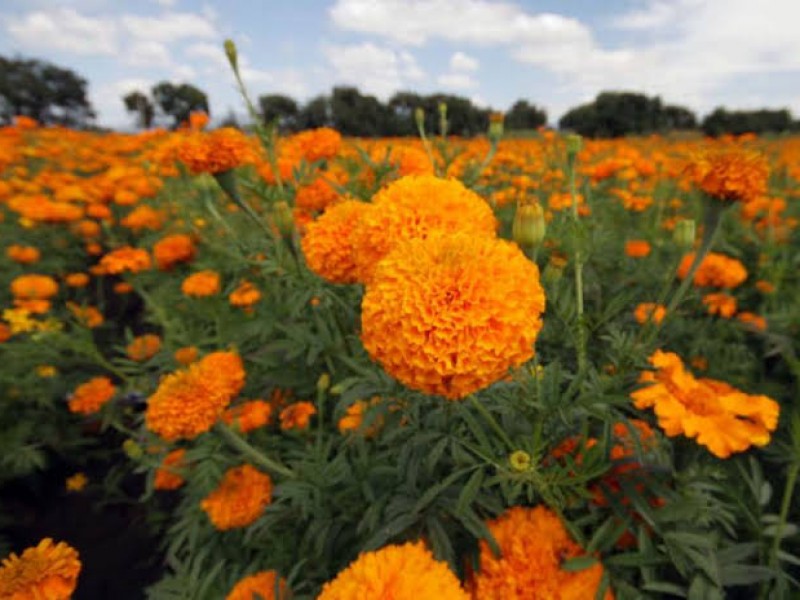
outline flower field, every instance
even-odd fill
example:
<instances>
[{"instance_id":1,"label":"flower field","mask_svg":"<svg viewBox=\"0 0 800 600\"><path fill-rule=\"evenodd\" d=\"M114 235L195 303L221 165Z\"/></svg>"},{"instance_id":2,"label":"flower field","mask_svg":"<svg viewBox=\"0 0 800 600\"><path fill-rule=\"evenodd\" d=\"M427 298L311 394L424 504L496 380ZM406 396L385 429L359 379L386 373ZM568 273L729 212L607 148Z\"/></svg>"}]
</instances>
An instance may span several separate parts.
<instances>
[{"instance_id":1,"label":"flower field","mask_svg":"<svg viewBox=\"0 0 800 600\"><path fill-rule=\"evenodd\" d=\"M249 134L230 128L206 130L206 115L194 114L181 130L105 135L44 126L23 118L0 131L0 498L4 526L18 519L7 501L22 480L33 486L66 471L56 493L136 506L157 543L150 559L159 572L129 597L242 600L255 598L404 599L789 598L800 592L797 485L800 455L800 138L655 137L592 141L544 130L529 138L504 139L498 118L486 138L458 139L423 131L419 139L346 139L326 127L283 137L266 124ZM25 549L18 534L1 539L0 598L78 598L90 565L80 544L52 532Z\"/></svg>"}]
</instances>

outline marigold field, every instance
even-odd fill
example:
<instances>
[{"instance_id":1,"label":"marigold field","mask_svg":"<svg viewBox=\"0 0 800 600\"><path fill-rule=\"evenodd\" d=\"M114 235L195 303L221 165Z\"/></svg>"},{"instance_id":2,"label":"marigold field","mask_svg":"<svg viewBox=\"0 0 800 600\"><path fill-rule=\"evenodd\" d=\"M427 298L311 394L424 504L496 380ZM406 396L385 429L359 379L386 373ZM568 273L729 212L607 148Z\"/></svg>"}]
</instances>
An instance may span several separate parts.
<instances>
[{"instance_id":1,"label":"marigold field","mask_svg":"<svg viewBox=\"0 0 800 600\"><path fill-rule=\"evenodd\" d=\"M69 539L55 520L31 521L23 499L84 507L64 517L84 523L124 506L142 517L120 528L142 529L153 543L135 559L148 563L152 577L128 584L126 599L494 599L791 598L800 595L800 506L796 489L800 459L800 137L656 137L590 141L544 129L528 138L506 139L496 118L489 135L467 141L422 131L419 139L349 140L326 128L281 137L268 123L247 131L207 128L206 117L196 114L181 130L127 134L78 132L23 120L0 130L0 414L1 599L124 597L87 591L97 553L86 539ZM125 533L107 530L97 544Z\"/></svg>"}]
</instances>

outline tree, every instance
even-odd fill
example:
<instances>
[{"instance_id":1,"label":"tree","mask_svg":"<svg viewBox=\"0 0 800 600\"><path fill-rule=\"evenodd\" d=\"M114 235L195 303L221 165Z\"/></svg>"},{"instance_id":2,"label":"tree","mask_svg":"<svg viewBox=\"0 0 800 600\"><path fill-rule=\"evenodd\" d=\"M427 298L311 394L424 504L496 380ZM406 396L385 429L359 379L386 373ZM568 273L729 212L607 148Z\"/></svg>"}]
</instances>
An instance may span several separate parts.
<instances>
[{"instance_id":1,"label":"tree","mask_svg":"<svg viewBox=\"0 0 800 600\"><path fill-rule=\"evenodd\" d=\"M526 100L518 100L505 115L504 124L508 130L526 130L536 129L546 124L547 120L547 116L546 111L528 103Z\"/></svg>"},{"instance_id":2,"label":"tree","mask_svg":"<svg viewBox=\"0 0 800 600\"><path fill-rule=\"evenodd\" d=\"M95 118L95 113L87 96L87 81L72 71L40 60L10 59L0 56L0 123L10 123L15 115L23 115L31 117L43 124L56 124L73 127L85 127Z\"/></svg>"},{"instance_id":3,"label":"tree","mask_svg":"<svg viewBox=\"0 0 800 600\"><path fill-rule=\"evenodd\" d=\"M126 110L136 116L138 127L147 129L152 126L155 114L155 108L152 102L146 95L139 91L133 91L122 98L125 105Z\"/></svg>"},{"instance_id":4,"label":"tree","mask_svg":"<svg viewBox=\"0 0 800 600\"><path fill-rule=\"evenodd\" d=\"M292 98L288 96L279 94L262 95L258 100L262 116L266 122L276 122L279 128L284 131L288 130L290 131L296 128L300 110L296 101Z\"/></svg>"},{"instance_id":5,"label":"tree","mask_svg":"<svg viewBox=\"0 0 800 600\"><path fill-rule=\"evenodd\" d=\"M332 92L331 101L331 114L334 127L344 135L364 137L373 137L385 135L389 127L389 108L373 96L363 96L356 87L335 87Z\"/></svg>"},{"instance_id":6,"label":"tree","mask_svg":"<svg viewBox=\"0 0 800 600\"><path fill-rule=\"evenodd\" d=\"M306 129L323 127L331 125L331 114L330 97L321 95L314 98L304 105L298 116L297 123L298 129Z\"/></svg>"},{"instance_id":7,"label":"tree","mask_svg":"<svg viewBox=\"0 0 800 600\"><path fill-rule=\"evenodd\" d=\"M793 127L791 112L785 109L780 110L732 111L719 107L703 119L702 128L706 135L717 136L724 134L740 135L744 133L754 133L758 134L790 131Z\"/></svg>"},{"instance_id":8,"label":"tree","mask_svg":"<svg viewBox=\"0 0 800 600\"><path fill-rule=\"evenodd\" d=\"M164 81L154 86L151 91L154 103L164 115L173 118L173 127L177 128L182 123L188 120L190 114L195 111L204 111L210 114L207 96L203 91L187 83L177 85Z\"/></svg>"}]
</instances>

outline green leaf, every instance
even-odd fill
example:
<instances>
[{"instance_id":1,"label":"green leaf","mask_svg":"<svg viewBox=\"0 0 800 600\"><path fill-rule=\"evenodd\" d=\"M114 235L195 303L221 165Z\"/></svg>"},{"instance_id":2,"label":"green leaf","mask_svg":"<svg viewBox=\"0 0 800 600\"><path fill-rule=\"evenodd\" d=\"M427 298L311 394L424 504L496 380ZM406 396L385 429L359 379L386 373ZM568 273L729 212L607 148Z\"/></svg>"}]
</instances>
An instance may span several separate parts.
<instances>
[{"instance_id":1,"label":"green leaf","mask_svg":"<svg viewBox=\"0 0 800 600\"><path fill-rule=\"evenodd\" d=\"M591 556L581 556L572 558L562 562L561 567L562 570L570 572L582 571L598 563L598 558Z\"/></svg>"}]
</instances>

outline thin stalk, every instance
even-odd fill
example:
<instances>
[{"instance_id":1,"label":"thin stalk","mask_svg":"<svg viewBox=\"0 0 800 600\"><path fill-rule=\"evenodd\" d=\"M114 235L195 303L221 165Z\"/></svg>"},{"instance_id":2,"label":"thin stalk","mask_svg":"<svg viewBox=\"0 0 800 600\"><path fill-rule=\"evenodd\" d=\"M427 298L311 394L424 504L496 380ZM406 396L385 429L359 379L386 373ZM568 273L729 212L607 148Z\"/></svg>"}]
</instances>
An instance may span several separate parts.
<instances>
[{"instance_id":1,"label":"thin stalk","mask_svg":"<svg viewBox=\"0 0 800 600\"><path fill-rule=\"evenodd\" d=\"M800 462L796 461L791 465L784 490L779 517L770 551L768 562L768 567L772 570L776 570L778 566L778 554L780 550L781 537L788 518L788 514L798 476L800 473ZM769 594L769 584L765 584L764 588L762 588L761 598L767 598Z\"/></svg>"},{"instance_id":2,"label":"thin stalk","mask_svg":"<svg viewBox=\"0 0 800 600\"><path fill-rule=\"evenodd\" d=\"M584 299L582 275L583 271L583 259L580 247L580 239L575 251L575 270L574 270L576 293L577 326L576 337L576 350L579 374L585 372L587 365L587 359L586 334L584 314ZM571 200L572 215L576 232L579 227L579 219L576 189L576 176L575 161L574 157L568 160L569 178L569 185Z\"/></svg>"},{"instance_id":3,"label":"thin stalk","mask_svg":"<svg viewBox=\"0 0 800 600\"><path fill-rule=\"evenodd\" d=\"M248 443L248 442L226 424L219 422L216 426L216 431L218 431L228 444L233 447L254 463L261 466L270 472L281 475L288 478L294 478L295 474L289 468L274 460L268 457Z\"/></svg>"},{"instance_id":4,"label":"thin stalk","mask_svg":"<svg viewBox=\"0 0 800 600\"><path fill-rule=\"evenodd\" d=\"M423 123L419 122L418 121L417 126L418 132L423 143L424 148L433 167L437 175L441 175L439 172L438 166L434 158L431 148L430 142L427 137L425 131Z\"/></svg>"}]
</instances>

